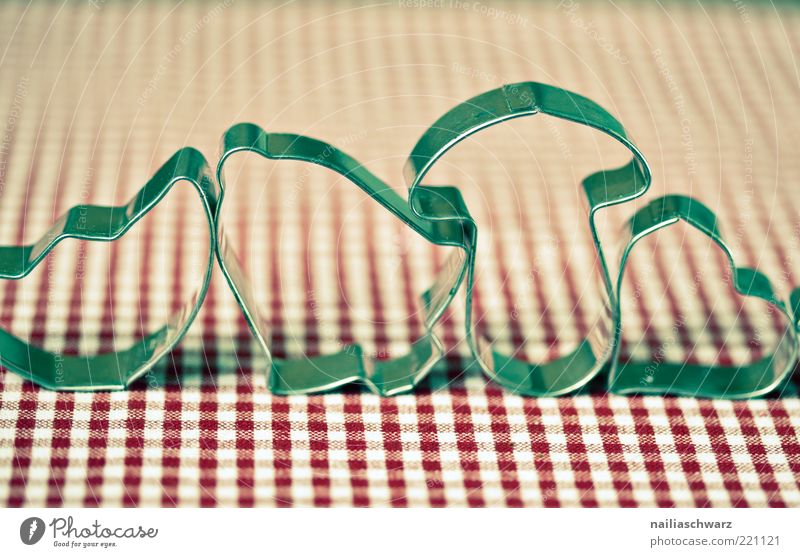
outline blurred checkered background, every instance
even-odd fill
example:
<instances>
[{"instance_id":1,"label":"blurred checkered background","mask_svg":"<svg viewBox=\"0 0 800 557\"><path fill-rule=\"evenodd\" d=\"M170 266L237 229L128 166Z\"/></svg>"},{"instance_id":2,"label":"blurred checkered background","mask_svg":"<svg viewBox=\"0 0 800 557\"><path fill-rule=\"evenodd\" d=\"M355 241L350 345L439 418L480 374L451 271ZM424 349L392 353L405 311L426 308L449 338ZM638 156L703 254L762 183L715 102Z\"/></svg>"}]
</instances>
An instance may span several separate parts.
<instances>
[{"instance_id":1,"label":"blurred checkered background","mask_svg":"<svg viewBox=\"0 0 800 557\"><path fill-rule=\"evenodd\" d=\"M252 121L268 130L309 134L340 146L403 193L402 164L417 138L441 113L471 96L506 83L535 79L580 93L605 106L623 122L653 166L654 184L646 198L605 212L600 221L610 247L625 217L657 194L677 192L695 196L717 212L739 263L762 269L784 293L800 282L800 199L792 186L800 180L796 107L799 91L800 12L788 3L479 2L457 0L372 2L94 2L4 2L0 10L0 244L36 241L56 217L77 203L111 204L126 201L176 149L197 146L215 165L219 136L235 122ZM54 393L37 388L11 373L0 371L0 505L92 506L336 505L342 506L800 506L800 404L796 377L781 397L745 402L606 395L601 384L581 396L537 399L510 395L480 376L463 343L463 318L455 307L442 330L451 354L413 394L384 400L357 388L320 396L274 397L266 389L265 363L220 273L215 271L210 294L188 336L152 375L120 393ZM248 263L279 356L334 352L341 342L357 341L380 357L402 354L422 329L418 299L447 252L428 245L343 178L318 167L242 156L231 164L224 216L228 232ZM586 174L627 161L624 151L597 132L537 116L484 131L450 152L429 175L429 183L459 185L481 227L476 297L481 333L535 361L552 358L573 348L599 312L592 247L578 181ZM51 350L86 354L124 347L161 323L198 285L208 244L205 224L193 190L181 187L124 238L110 245L65 242L26 279L0 283L0 326ZM659 351L671 359L732 364L756 359L774 347L783 326L762 306L732 293L722 255L695 231L677 226L638 245L623 292L625 354L646 358Z\"/></svg>"}]
</instances>

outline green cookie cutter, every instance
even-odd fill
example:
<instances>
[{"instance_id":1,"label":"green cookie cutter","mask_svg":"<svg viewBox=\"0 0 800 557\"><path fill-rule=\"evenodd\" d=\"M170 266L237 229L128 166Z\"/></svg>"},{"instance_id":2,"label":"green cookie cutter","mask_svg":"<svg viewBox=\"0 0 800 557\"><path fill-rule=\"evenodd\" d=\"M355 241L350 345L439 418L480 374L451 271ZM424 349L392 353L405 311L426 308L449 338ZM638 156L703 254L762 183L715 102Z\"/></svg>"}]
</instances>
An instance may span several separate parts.
<instances>
[{"instance_id":1,"label":"green cookie cutter","mask_svg":"<svg viewBox=\"0 0 800 557\"><path fill-rule=\"evenodd\" d=\"M51 352L30 344L0 328L0 365L48 389L90 391L123 389L147 372L181 340L201 307L210 282L216 244L215 233L216 212L218 208L219 192L205 158L195 149L187 147L176 152L154 175L127 204L120 206L77 205L70 209L56 221L38 242L23 246L0 246L0 278L16 280L26 276L63 240L70 238L91 241L112 241L121 237L164 198L176 183L186 181L192 184L199 196L209 227L209 250L206 268L201 284L181 308L168 317L167 323L125 349L88 356L70 355Z\"/></svg>"},{"instance_id":2,"label":"green cookie cutter","mask_svg":"<svg viewBox=\"0 0 800 557\"><path fill-rule=\"evenodd\" d=\"M444 355L444 348L434 329L466 280L466 339L477 364L488 377L512 392L536 396L554 396L577 392L600 373L607 372L608 390L618 393L658 393L720 398L746 398L764 395L786 384L798 359L800 288L791 293L789 305L778 298L767 276L756 270L736 266L712 212L696 200L680 195L660 197L635 213L626 224L624 246L611 268L594 222L598 210L635 199L646 193L651 181L650 167L621 124L603 108L583 96L545 84L529 82L504 86L477 96L451 109L424 133L411 152L403 171L409 188L408 201L346 153L323 141L296 134L266 132L254 123L232 125L223 136L215 181L203 156L191 147L180 149L126 205L119 207L75 206L59 219L41 240L33 245L0 247L0 279L20 279L26 275L64 238L107 242L119 238L162 199L176 182L189 181L196 189L208 221L210 245L207 267L200 287L167 324L126 349L89 357L49 353L0 329L0 364L46 388L61 390L120 390L145 373L182 338L199 310L208 289L215 257L258 343L269 358L269 388L275 394L304 394L328 391L358 381L383 397L411 391ZM423 297L425 334L413 343L409 354L388 360L374 360L358 345L343 346L339 353L285 360L271 357L269 329L256 304L252 286L239 257L223 232L221 209L225 187L224 167L231 155L248 151L273 160L294 160L319 165L342 175L430 243L454 248ZM480 130L511 119L539 113L589 126L615 139L630 151L633 159L622 167L593 173L581 182L588 205L587 218L599 262L598 286L604 308L588 335L571 352L547 363L532 363L495 351L489 341L477 334L472 304L478 229L457 187L422 185L425 175L450 148ZM674 362L619 361L622 318L619 298L626 266L634 245L645 236L682 221L709 237L727 255L737 293L764 301L787 321L786 330L772 353L746 366L711 366Z\"/></svg>"},{"instance_id":3,"label":"green cookie cutter","mask_svg":"<svg viewBox=\"0 0 800 557\"><path fill-rule=\"evenodd\" d=\"M796 364L798 355L798 331L795 319L800 292L795 290L791 297L794 302L791 307L778 298L769 278L758 270L736 266L732 251L725 242L714 213L697 200L681 195L670 195L655 199L634 214L625 226L625 243L620 255L617 292L621 292L624 271L631 252L637 242L648 235L666 227L682 222L700 231L722 250L730 266L732 284L739 294L763 300L786 321L786 327L773 352L749 364L733 366L690 364L685 362L651 361L644 362L633 360L621 362L619 358L621 325L621 313L619 303L614 308L614 316L616 336L615 343L616 348L608 378L609 390L621 394L670 394L708 398L741 399L761 396L781 388L788 382Z\"/></svg>"},{"instance_id":4,"label":"green cookie cutter","mask_svg":"<svg viewBox=\"0 0 800 557\"><path fill-rule=\"evenodd\" d=\"M465 265L445 265L437 275L434 284L423 296L425 334L414 342L408 354L388 360L378 360L367 356L359 345L344 346L338 353L287 360L273 358L270 351L268 326L257 306L250 281L244 273L240 258L219 228L218 261L225 277L239 304L252 331L270 362L269 385L274 394L306 394L330 390L354 382L364 383L372 391L385 396L411 391L430 371L444 354L442 343L433 330L455 295L466 271ZM347 154L327 143L301 135L266 132L254 123L236 124L224 133L217 173L218 183L225 189L224 165L234 153L252 152L268 159L301 161L325 167L347 178L425 239L438 245L467 249L470 239L458 222L450 220L423 219L412 212L407 203L398 193ZM426 189L437 199L445 199L460 211L467 212L457 188L444 186Z\"/></svg>"}]
</instances>

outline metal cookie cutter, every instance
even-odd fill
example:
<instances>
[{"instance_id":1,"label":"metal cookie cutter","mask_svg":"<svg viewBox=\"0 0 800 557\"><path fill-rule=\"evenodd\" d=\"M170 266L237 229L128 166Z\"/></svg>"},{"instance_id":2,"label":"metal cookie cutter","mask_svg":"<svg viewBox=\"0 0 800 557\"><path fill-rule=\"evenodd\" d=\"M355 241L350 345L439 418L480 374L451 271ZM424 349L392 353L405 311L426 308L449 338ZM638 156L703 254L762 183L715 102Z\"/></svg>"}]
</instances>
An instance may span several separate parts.
<instances>
[{"instance_id":1,"label":"metal cookie cutter","mask_svg":"<svg viewBox=\"0 0 800 557\"><path fill-rule=\"evenodd\" d=\"M437 221L444 219L460 222L471 238L459 256L467 267L466 338L479 365L490 378L511 391L527 395L546 396L566 394L583 386L604 369L615 351L615 320L618 304L606 257L596 229L595 216L600 209L634 199L644 194L650 185L651 174L647 163L620 123L600 106L585 97L556 87L534 82L526 82L506 86L481 94L451 109L426 131L415 146L405 166L405 176L409 186L409 201L413 212L424 220ZM571 121L598 129L623 144L633 155L631 162L620 168L597 172L584 179L583 186L588 204L588 220L600 264L599 290L604 299L604 311L583 341L572 352L546 363L531 363L494 351L487 340L476 334L471 299L474 276L477 225L466 212L448 211L448 206L431 197L430 192L421 184L429 170L451 147L480 130L511 119L540 113Z\"/></svg>"},{"instance_id":2,"label":"metal cookie cutter","mask_svg":"<svg viewBox=\"0 0 800 557\"><path fill-rule=\"evenodd\" d=\"M615 338L615 351L608 379L609 390L620 394L643 393L673 394L686 396L737 399L761 396L781 387L790 379L798 357L797 304L800 299L800 291L796 289L792 295L793 309L777 297L769 279L758 270L736 266L732 252L723 239L715 215L699 201L685 196L672 195L655 199L631 217L625 227L625 243L620 255L616 290L620 293L625 268L631 252L638 241L649 234L682 221L706 235L724 252L730 266L733 286L739 294L763 300L785 320L787 325L773 352L750 364L735 366L715 366L663 361L619 361L620 339L622 322L620 304L614 305Z\"/></svg>"},{"instance_id":3,"label":"metal cookie cutter","mask_svg":"<svg viewBox=\"0 0 800 557\"><path fill-rule=\"evenodd\" d=\"M490 378L512 391L528 395L559 395L574 392L607 368L609 390L619 393L665 393L723 398L746 398L766 394L786 383L800 353L800 288L791 293L789 306L777 297L768 278L757 270L736 266L711 210L684 195L658 198L636 213L626 224L626 239L618 259L608 262L594 222L598 210L642 196L652 180L648 165L619 122L601 107L580 95L540 83L526 82L491 90L451 109L423 134L403 168L409 188L408 201L348 155L329 144L301 135L268 133L254 124L238 124L225 131L215 181L202 154L191 148L183 148L170 158L128 204L119 207L75 206L59 219L44 237L33 245L0 247L0 279L23 279L64 238L109 242L120 237L160 202L176 182L188 181L196 188L209 225L210 247L202 285L168 323L125 350L85 357L55 354L29 344L0 329L0 364L44 387L61 390L120 390L148 371L168 351L180 341L199 310L208 288L215 255L255 337L269 357L269 332L239 258L225 237L220 218L226 161L237 152L249 151L274 160L288 159L317 164L343 175L429 242L454 248L430 289L424 293L425 333L406 355L390 360L372 360L357 346L346 346L339 353L291 360L270 359L269 389L280 395L320 392L358 381L383 396L411 391L445 353L434 329L466 278L466 339L480 367ZM582 183L588 206L587 218L599 260L599 288L605 308L585 339L571 352L549 363L533 364L493 350L490 342L476 334L472 303L477 227L456 187L422 185L429 170L450 148L477 131L509 119L541 113L599 129L632 151L633 159L621 168L601 171L588 176ZM734 287L741 294L764 300L787 321L786 330L772 354L746 366L706 366L682 363L619 361L622 319L619 299L624 271L633 248L640 238L682 221L704 233L725 253L731 268Z\"/></svg>"},{"instance_id":4,"label":"metal cookie cutter","mask_svg":"<svg viewBox=\"0 0 800 557\"><path fill-rule=\"evenodd\" d=\"M32 245L0 247L0 278L16 280L27 276L57 244L67 238L94 241L111 241L119 238L161 201L176 183L188 180L196 189L208 221L210 234L208 261L202 283L180 310L171 315L166 324L125 349L89 356L81 356L57 354L32 345L0 328L0 364L26 378L48 389L93 391L123 389L154 366L157 361L181 340L200 308L208 288L214 260L215 232L215 217L218 206L219 192L203 155L193 148L183 148L174 154L126 205L115 207L84 205L74 206L57 220L40 240Z\"/></svg>"},{"instance_id":5,"label":"metal cookie cutter","mask_svg":"<svg viewBox=\"0 0 800 557\"><path fill-rule=\"evenodd\" d=\"M423 295L426 333L413 343L407 355L388 360L375 360L367 356L359 345L346 346L337 353L287 360L271 357L268 327L257 306L250 281L244 273L239 256L227 239L219 222L217 259L254 335L270 360L269 385L272 392L278 394L299 394L321 392L354 382L366 384L372 391L385 396L407 392L426 376L443 354L443 345L433 329L456 293L467 271L464 261L460 258L453 259L438 272L434 285ZM237 152L250 151L268 159L304 161L322 166L343 175L427 240L435 244L469 250L475 231L465 229L457 219L425 219L411 211L406 201L390 187L347 154L327 143L301 135L266 132L257 125L245 123L235 125L225 132L216 174L223 194L225 187L224 167L227 160ZM460 192L454 187L428 188L430 197L448 205L450 213L467 215Z\"/></svg>"}]
</instances>

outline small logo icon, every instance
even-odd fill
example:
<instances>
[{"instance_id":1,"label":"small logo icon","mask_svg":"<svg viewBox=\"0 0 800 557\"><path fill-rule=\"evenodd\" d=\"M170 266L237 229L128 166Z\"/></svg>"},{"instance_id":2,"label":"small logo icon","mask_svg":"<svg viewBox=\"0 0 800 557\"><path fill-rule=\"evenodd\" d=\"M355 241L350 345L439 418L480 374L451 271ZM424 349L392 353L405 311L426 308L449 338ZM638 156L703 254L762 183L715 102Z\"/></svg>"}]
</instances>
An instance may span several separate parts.
<instances>
[{"instance_id":1,"label":"small logo icon","mask_svg":"<svg viewBox=\"0 0 800 557\"><path fill-rule=\"evenodd\" d=\"M45 523L41 518L35 517L30 517L22 522L20 529L20 537L22 542L27 545L33 545L40 541L45 532Z\"/></svg>"}]
</instances>

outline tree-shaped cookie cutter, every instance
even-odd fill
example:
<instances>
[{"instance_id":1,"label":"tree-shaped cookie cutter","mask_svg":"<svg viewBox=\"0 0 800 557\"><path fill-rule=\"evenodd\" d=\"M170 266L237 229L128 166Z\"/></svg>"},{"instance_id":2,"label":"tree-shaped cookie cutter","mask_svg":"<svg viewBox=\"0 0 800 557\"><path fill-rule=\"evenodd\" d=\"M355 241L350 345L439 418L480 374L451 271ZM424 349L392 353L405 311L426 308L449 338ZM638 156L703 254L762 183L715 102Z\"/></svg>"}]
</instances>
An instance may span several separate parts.
<instances>
[{"instance_id":1,"label":"tree-shaped cookie cutter","mask_svg":"<svg viewBox=\"0 0 800 557\"><path fill-rule=\"evenodd\" d=\"M386 396L410 391L427 375L444 354L443 346L434 329L458 290L467 270L465 261L455 265L446 265L438 272L433 286L423 294L425 334L413 343L408 354L390 359L378 360L367 355L359 345L344 346L339 352L312 357L308 356L287 360L275 358L271 354L267 321L257 306L250 281L244 271L239 255L227 240L220 221L218 249L218 261L252 331L269 360L269 385L272 392L280 394L301 394L327 391L352 382L363 383L376 393ZM255 124L243 123L231 127L223 136L222 151L217 169L218 183L225 189L224 165L230 157L239 152L252 152L268 159L301 161L325 167L345 177L425 239L437 245L454 247L460 250L468 250L471 236L458 221L423 218L411 211L406 201L392 188L344 152L325 142L301 135L280 133L268 133ZM436 198L448 200L454 211L468 215L459 191L455 188L443 186L428 189Z\"/></svg>"}]
</instances>

